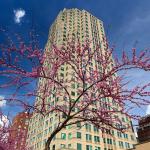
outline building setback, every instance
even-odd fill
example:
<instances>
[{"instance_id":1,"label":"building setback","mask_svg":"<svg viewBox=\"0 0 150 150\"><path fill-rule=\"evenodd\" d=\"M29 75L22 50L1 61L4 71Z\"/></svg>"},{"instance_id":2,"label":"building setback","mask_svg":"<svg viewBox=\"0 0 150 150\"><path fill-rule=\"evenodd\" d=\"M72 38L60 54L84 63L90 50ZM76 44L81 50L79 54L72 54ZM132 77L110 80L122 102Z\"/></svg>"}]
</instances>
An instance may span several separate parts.
<instances>
[{"instance_id":1,"label":"building setback","mask_svg":"<svg viewBox=\"0 0 150 150\"><path fill-rule=\"evenodd\" d=\"M139 121L139 127L137 128L138 142L133 149L130 150L149 150L150 148L150 115L149 115L142 117Z\"/></svg>"},{"instance_id":2,"label":"building setback","mask_svg":"<svg viewBox=\"0 0 150 150\"><path fill-rule=\"evenodd\" d=\"M144 142L150 140L150 115L146 116L142 118L141 119L139 122L139 128L137 130L138 138L139 142Z\"/></svg>"},{"instance_id":3,"label":"building setback","mask_svg":"<svg viewBox=\"0 0 150 150\"><path fill-rule=\"evenodd\" d=\"M132 148L136 141L135 135L131 126L131 121L129 117L125 115L119 115L123 122L124 122L130 126L127 132L123 133L113 129L110 129L109 132L102 135L102 132L93 125L88 123L84 125L82 124L77 124L73 126L69 126L59 132L53 140L51 146L52 150L93 150L116 150L127 149ZM58 45L56 46L66 45L67 39L72 39L74 38L79 39L80 42L83 43L87 40L91 40L92 38L91 45L91 49L96 49L96 44L101 44L102 52L104 52L107 48L107 43L103 40L105 36L103 22L84 10L81 11L77 9L65 9L59 13L56 19L52 25L50 29L49 35L45 50L46 51L50 50L51 43ZM29 150L43 150L47 139L54 129L58 122L57 114L51 113L44 117L37 113L34 112L29 124L28 133L27 145ZM62 70L60 70L60 77L62 74L64 78L70 78L65 74L72 71L67 68L69 67L64 65ZM49 101L50 103L54 101L54 97L52 95ZM98 63L92 59L93 67ZM75 85L74 91L76 94L77 89L76 82ZM40 99L37 98L35 104L40 102ZM44 82L41 78L38 82ZM61 99L60 97L56 97L56 100ZM73 93L75 96L77 95Z\"/></svg>"}]
</instances>

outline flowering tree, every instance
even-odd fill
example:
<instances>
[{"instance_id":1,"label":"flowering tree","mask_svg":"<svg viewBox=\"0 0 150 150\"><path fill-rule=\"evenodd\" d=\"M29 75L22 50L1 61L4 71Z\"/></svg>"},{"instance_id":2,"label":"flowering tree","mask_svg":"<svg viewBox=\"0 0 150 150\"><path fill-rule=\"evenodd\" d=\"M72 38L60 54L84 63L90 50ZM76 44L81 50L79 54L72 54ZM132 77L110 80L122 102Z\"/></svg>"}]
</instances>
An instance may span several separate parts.
<instances>
[{"instance_id":1,"label":"flowering tree","mask_svg":"<svg viewBox=\"0 0 150 150\"><path fill-rule=\"evenodd\" d=\"M22 126L18 126L16 125L17 126L12 125L10 121L7 116L5 116L1 115L1 119L0 120L1 124L0 129L0 150L11 150L9 149L13 150L16 149L21 150L19 149L24 150L26 150L25 142L22 141L26 138L26 136L27 133L25 131L26 129L20 127ZM18 121L15 122L18 123Z\"/></svg>"},{"instance_id":2,"label":"flowering tree","mask_svg":"<svg viewBox=\"0 0 150 150\"><path fill-rule=\"evenodd\" d=\"M9 133L10 129L9 124L9 120L6 115L1 114L0 117L0 138L1 136L0 141L0 150L8 150L12 148L11 146L13 145L9 142L12 142L14 140L9 141L9 137L8 139L9 135L10 131Z\"/></svg>"},{"instance_id":3,"label":"flowering tree","mask_svg":"<svg viewBox=\"0 0 150 150\"><path fill-rule=\"evenodd\" d=\"M1 45L0 60L0 76L6 79L1 83L0 88L13 88L13 93L11 97L6 97L7 104L18 105L28 112L32 111L41 114L42 116L46 116L50 113L56 113L58 118L58 122L57 126L49 136L45 145L45 150L49 150L51 142L55 135L67 126L79 123L91 123L104 132L110 127L121 131L131 127L129 124L123 124L120 118L115 115L118 114L124 114L132 118L137 118L135 114L130 113L133 107L150 104L147 98L150 94L150 90L149 92L150 82L142 86L136 86L131 89L127 88L128 82L124 82L124 76L117 76L121 71L130 70L135 68L150 71L150 54L148 50L144 50L137 54L135 48L132 49L130 55L126 55L125 51L119 59L112 57L114 50L109 48L105 38L103 38L103 42L107 45L104 49L101 45L97 45L95 50L92 49L91 42L85 41L85 44L81 43L77 40L68 40L65 46L59 46L51 42L44 51L38 48L37 44L33 42L26 45L18 35L16 35L19 44L15 44L11 41L6 45ZM36 104L32 104L30 97L36 97ZM20 91L23 89L22 94ZM30 88L34 86L34 88Z\"/></svg>"}]
</instances>

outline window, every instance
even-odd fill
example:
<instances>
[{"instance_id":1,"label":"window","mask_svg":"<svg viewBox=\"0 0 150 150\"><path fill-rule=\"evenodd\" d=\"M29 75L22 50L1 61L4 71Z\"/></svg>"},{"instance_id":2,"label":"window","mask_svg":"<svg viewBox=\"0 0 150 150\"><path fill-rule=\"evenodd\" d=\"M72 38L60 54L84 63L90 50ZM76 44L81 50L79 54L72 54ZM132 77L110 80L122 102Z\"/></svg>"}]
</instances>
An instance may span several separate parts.
<instances>
[{"instance_id":1,"label":"window","mask_svg":"<svg viewBox=\"0 0 150 150\"><path fill-rule=\"evenodd\" d=\"M115 134L113 129L112 131L112 135L114 135Z\"/></svg>"},{"instance_id":2,"label":"window","mask_svg":"<svg viewBox=\"0 0 150 150\"><path fill-rule=\"evenodd\" d=\"M81 128L81 123L79 121L77 124L78 129L79 128Z\"/></svg>"},{"instance_id":3,"label":"window","mask_svg":"<svg viewBox=\"0 0 150 150\"><path fill-rule=\"evenodd\" d=\"M92 136L90 134L86 134L86 141L92 141Z\"/></svg>"},{"instance_id":4,"label":"window","mask_svg":"<svg viewBox=\"0 0 150 150\"><path fill-rule=\"evenodd\" d=\"M106 133L109 134L111 134L111 130L107 129L106 128Z\"/></svg>"},{"instance_id":5,"label":"window","mask_svg":"<svg viewBox=\"0 0 150 150\"><path fill-rule=\"evenodd\" d=\"M112 139L107 138L107 144L112 144Z\"/></svg>"},{"instance_id":6,"label":"window","mask_svg":"<svg viewBox=\"0 0 150 150\"><path fill-rule=\"evenodd\" d=\"M52 150L55 150L55 145L53 145Z\"/></svg>"},{"instance_id":7,"label":"window","mask_svg":"<svg viewBox=\"0 0 150 150\"><path fill-rule=\"evenodd\" d=\"M64 69L65 68L61 67L61 70L64 71Z\"/></svg>"},{"instance_id":8,"label":"window","mask_svg":"<svg viewBox=\"0 0 150 150\"><path fill-rule=\"evenodd\" d=\"M71 91L71 95L74 96L75 96L75 92Z\"/></svg>"},{"instance_id":9,"label":"window","mask_svg":"<svg viewBox=\"0 0 150 150\"><path fill-rule=\"evenodd\" d=\"M66 147L65 144L61 144L61 148L65 148Z\"/></svg>"},{"instance_id":10,"label":"window","mask_svg":"<svg viewBox=\"0 0 150 150\"><path fill-rule=\"evenodd\" d=\"M126 142L125 141L125 146L128 150L130 148L130 144Z\"/></svg>"},{"instance_id":11,"label":"window","mask_svg":"<svg viewBox=\"0 0 150 150\"><path fill-rule=\"evenodd\" d=\"M94 132L99 132L99 129L98 128L94 126L93 129L94 127Z\"/></svg>"},{"instance_id":12,"label":"window","mask_svg":"<svg viewBox=\"0 0 150 150\"><path fill-rule=\"evenodd\" d=\"M94 142L100 142L100 137L98 136L94 136Z\"/></svg>"},{"instance_id":13,"label":"window","mask_svg":"<svg viewBox=\"0 0 150 150\"><path fill-rule=\"evenodd\" d=\"M46 135L48 130L47 128L45 131L44 129L44 135Z\"/></svg>"},{"instance_id":14,"label":"window","mask_svg":"<svg viewBox=\"0 0 150 150\"><path fill-rule=\"evenodd\" d=\"M77 143L77 150L82 150L82 145L79 143Z\"/></svg>"},{"instance_id":15,"label":"window","mask_svg":"<svg viewBox=\"0 0 150 150\"><path fill-rule=\"evenodd\" d=\"M71 86L74 90L75 88L75 84L71 84Z\"/></svg>"},{"instance_id":16,"label":"window","mask_svg":"<svg viewBox=\"0 0 150 150\"><path fill-rule=\"evenodd\" d=\"M75 112L75 108L72 108L72 112Z\"/></svg>"},{"instance_id":17,"label":"window","mask_svg":"<svg viewBox=\"0 0 150 150\"><path fill-rule=\"evenodd\" d=\"M103 137L103 142L106 143L106 139L104 138Z\"/></svg>"},{"instance_id":18,"label":"window","mask_svg":"<svg viewBox=\"0 0 150 150\"><path fill-rule=\"evenodd\" d=\"M62 116L62 118L66 118L67 117L65 113L63 113Z\"/></svg>"},{"instance_id":19,"label":"window","mask_svg":"<svg viewBox=\"0 0 150 150\"><path fill-rule=\"evenodd\" d=\"M85 127L87 131L91 131L91 125L86 123L85 126Z\"/></svg>"},{"instance_id":20,"label":"window","mask_svg":"<svg viewBox=\"0 0 150 150\"><path fill-rule=\"evenodd\" d=\"M97 146L95 146L95 150L100 150L101 148Z\"/></svg>"},{"instance_id":21,"label":"window","mask_svg":"<svg viewBox=\"0 0 150 150\"><path fill-rule=\"evenodd\" d=\"M81 140L81 132L77 132L77 138L80 138Z\"/></svg>"},{"instance_id":22,"label":"window","mask_svg":"<svg viewBox=\"0 0 150 150\"><path fill-rule=\"evenodd\" d=\"M57 103L59 101L59 97L57 97L56 99Z\"/></svg>"},{"instance_id":23,"label":"window","mask_svg":"<svg viewBox=\"0 0 150 150\"><path fill-rule=\"evenodd\" d=\"M72 133L69 133L68 135L68 139L72 139Z\"/></svg>"},{"instance_id":24,"label":"window","mask_svg":"<svg viewBox=\"0 0 150 150\"><path fill-rule=\"evenodd\" d=\"M62 73L59 74L61 75L59 76L64 77L64 74Z\"/></svg>"},{"instance_id":25,"label":"window","mask_svg":"<svg viewBox=\"0 0 150 150\"><path fill-rule=\"evenodd\" d=\"M116 141L114 140L113 139L113 144L116 145Z\"/></svg>"},{"instance_id":26,"label":"window","mask_svg":"<svg viewBox=\"0 0 150 150\"><path fill-rule=\"evenodd\" d=\"M123 136L124 134L124 138L128 139L128 134L124 133Z\"/></svg>"},{"instance_id":27,"label":"window","mask_svg":"<svg viewBox=\"0 0 150 150\"><path fill-rule=\"evenodd\" d=\"M131 140L134 140L134 136L132 134L131 136Z\"/></svg>"},{"instance_id":28,"label":"window","mask_svg":"<svg viewBox=\"0 0 150 150\"><path fill-rule=\"evenodd\" d=\"M125 122L125 118L122 117L122 121Z\"/></svg>"},{"instance_id":29,"label":"window","mask_svg":"<svg viewBox=\"0 0 150 150\"><path fill-rule=\"evenodd\" d=\"M92 146L90 145L86 145L86 150L92 150Z\"/></svg>"},{"instance_id":30,"label":"window","mask_svg":"<svg viewBox=\"0 0 150 150\"><path fill-rule=\"evenodd\" d=\"M61 133L61 139L66 139L66 133Z\"/></svg>"},{"instance_id":31,"label":"window","mask_svg":"<svg viewBox=\"0 0 150 150\"><path fill-rule=\"evenodd\" d=\"M71 144L68 144L68 148L71 148Z\"/></svg>"},{"instance_id":32,"label":"window","mask_svg":"<svg viewBox=\"0 0 150 150\"><path fill-rule=\"evenodd\" d=\"M48 119L45 123L46 127L48 124Z\"/></svg>"},{"instance_id":33,"label":"window","mask_svg":"<svg viewBox=\"0 0 150 150\"><path fill-rule=\"evenodd\" d=\"M123 142L121 141L119 141L119 147L124 148Z\"/></svg>"},{"instance_id":34,"label":"window","mask_svg":"<svg viewBox=\"0 0 150 150\"><path fill-rule=\"evenodd\" d=\"M117 132L118 137L122 138L122 133L121 132Z\"/></svg>"},{"instance_id":35,"label":"window","mask_svg":"<svg viewBox=\"0 0 150 150\"><path fill-rule=\"evenodd\" d=\"M70 125L66 126L66 129L71 129L72 127L73 126Z\"/></svg>"},{"instance_id":36,"label":"window","mask_svg":"<svg viewBox=\"0 0 150 150\"><path fill-rule=\"evenodd\" d=\"M54 136L53 139L54 141L56 138L56 136Z\"/></svg>"}]
</instances>

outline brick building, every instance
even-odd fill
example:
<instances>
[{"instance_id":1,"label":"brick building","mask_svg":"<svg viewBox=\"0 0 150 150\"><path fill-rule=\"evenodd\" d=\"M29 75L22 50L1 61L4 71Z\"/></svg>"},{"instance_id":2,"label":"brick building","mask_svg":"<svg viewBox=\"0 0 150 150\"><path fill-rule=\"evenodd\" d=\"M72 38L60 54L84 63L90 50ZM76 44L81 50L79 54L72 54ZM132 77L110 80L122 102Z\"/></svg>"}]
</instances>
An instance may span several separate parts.
<instances>
[{"instance_id":1,"label":"brick building","mask_svg":"<svg viewBox=\"0 0 150 150\"><path fill-rule=\"evenodd\" d=\"M138 139L139 143L135 145L135 147L131 150L149 150L150 148L150 115L146 115L148 116L142 117L139 121L139 127L137 129Z\"/></svg>"},{"instance_id":2,"label":"brick building","mask_svg":"<svg viewBox=\"0 0 150 150\"><path fill-rule=\"evenodd\" d=\"M139 122L139 128L137 130L138 138L139 142L143 142L149 140L150 140L150 115L143 117Z\"/></svg>"},{"instance_id":3,"label":"brick building","mask_svg":"<svg viewBox=\"0 0 150 150\"><path fill-rule=\"evenodd\" d=\"M12 144L13 149L20 150L24 150L25 148L27 134L28 124L29 119L31 116L31 114L29 114L26 112L22 112L18 114L14 117L14 118L12 122L11 132L10 135L10 140Z\"/></svg>"}]
</instances>

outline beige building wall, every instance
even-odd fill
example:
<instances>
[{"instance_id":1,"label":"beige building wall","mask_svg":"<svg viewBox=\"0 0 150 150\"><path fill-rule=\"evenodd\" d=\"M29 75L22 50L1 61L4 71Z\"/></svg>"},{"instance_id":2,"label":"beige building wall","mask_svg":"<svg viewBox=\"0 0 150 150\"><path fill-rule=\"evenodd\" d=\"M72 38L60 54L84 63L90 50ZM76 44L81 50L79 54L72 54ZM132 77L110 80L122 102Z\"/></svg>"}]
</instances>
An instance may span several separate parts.
<instances>
[{"instance_id":1,"label":"beige building wall","mask_svg":"<svg viewBox=\"0 0 150 150\"><path fill-rule=\"evenodd\" d=\"M87 124L80 128L79 129L80 124L77 125L69 126L64 129L57 134L55 138L52 142L52 146L56 145L55 146L55 150L60 150L64 149L69 150L119 150L132 148L136 141L135 135L131 128L126 133L122 133L113 129L109 129L109 133L105 134L101 134L103 133L91 124ZM107 48L106 42L102 39L105 35L104 31L103 22L84 10L81 11L77 9L65 9L60 12L50 29L48 40L44 51L50 51L50 44L53 43L57 45L57 46L66 45L67 38L71 39L74 37L79 40L83 43L87 40L92 40L91 47L92 50L96 49L96 44L101 45L102 53L104 53ZM49 135L54 129L58 122L58 118L56 114L50 114L45 117L43 117L39 114L34 113L31 120L29 125L28 134L27 145L29 149L36 150L43 150L47 139ZM72 76L66 75L72 71L67 65L63 65L63 69L60 71L60 75L63 74L65 79L66 79ZM131 126L131 120L126 115L118 115L122 120L123 122ZM74 91L76 93L74 97L77 97L77 88L79 83L76 80ZM92 67L98 66L100 68L99 64L93 59L92 62ZM47 99L47 102L52 103L54 99L52 95L51 97ZM39 83L45 84L46 80L40 78ZM35 104L40 103L40 99L37 98ZM56 100L64 99L61 97L56 97ZM47 60L44 65L50 65ZM111 102L111 99L105 99L105 101ZM116 109L120 108L116 105ZM70 93L72 90L70 87ZM63 103L63 101L60 102Z\"/></svg>"},{"instance_id":2,"label":"beige building wall","mask_svg":"<svg viewBox=\"0 0 150 150\"><path fill-rule=\"evenodd\" d=\"M140 143L134 146L136 147L130 150L150 150L150 141L145 141L147 142Z\"/></svg>"}]
</instances>

